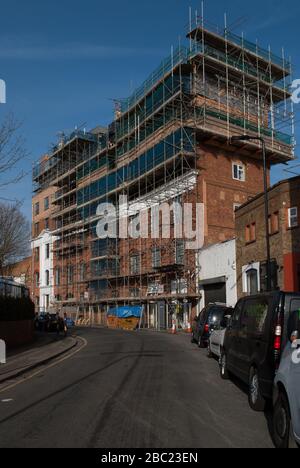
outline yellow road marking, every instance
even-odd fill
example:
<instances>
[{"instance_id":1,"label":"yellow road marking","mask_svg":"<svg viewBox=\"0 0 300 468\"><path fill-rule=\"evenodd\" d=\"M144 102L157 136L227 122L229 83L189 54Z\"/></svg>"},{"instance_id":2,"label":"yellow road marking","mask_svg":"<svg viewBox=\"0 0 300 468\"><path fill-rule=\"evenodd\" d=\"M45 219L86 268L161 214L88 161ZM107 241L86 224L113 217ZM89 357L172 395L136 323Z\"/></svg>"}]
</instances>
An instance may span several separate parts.
<instances>
[{"instance_id":1,"label":"yellow road marking","mask_svg":"<svg viewBox=\"0 0 300 468\"><path fill-rule=\"evenodd\" d=\"M83 342L82 346L78 349L65 356L43 368L31 374L27 377L19 381L7 386L2 389L0 389L0 394L32 379L43 372L47 371L49 369L54 367L68 359L69 359L81 351L86 347L88 343L86 339L81 337L77 337L77 339L81 340Z\"/></svg>"}]
</instances>

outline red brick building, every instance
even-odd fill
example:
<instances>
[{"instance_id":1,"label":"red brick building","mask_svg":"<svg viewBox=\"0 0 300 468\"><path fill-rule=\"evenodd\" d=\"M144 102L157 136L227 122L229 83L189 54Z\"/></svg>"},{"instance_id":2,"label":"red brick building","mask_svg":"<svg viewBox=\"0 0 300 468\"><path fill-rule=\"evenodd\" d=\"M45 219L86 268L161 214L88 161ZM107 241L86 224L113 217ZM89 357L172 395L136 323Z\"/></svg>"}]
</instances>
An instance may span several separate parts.
<instances>
[{"instance_id":1,"label":"red brick building","mask_svg":"<svg viewBox=\"0 0 300 468\"><path fill-rule=\"evenodd\" d=\"M9 265L4 268L4 276L8 277L12 277L14 281L24 285L32 292L32 258L31 256L21 260L18 262Z\"/></svg>"},{"instance_id":2,"label":"red brick building","mask_svg":"<svg viewBox=\"0 0 300 468\"><path fill-rule=\"evenodd\" d=\"M269 228L272 264L273 287L292 292L300 291L300 176L290 179L281 181L269 189ZM264 198L264 194L262 193L236 210L237 252L238 295L248 294L265 289L266 283L265 279L266 271L266 252Z\"/></svg>"},{"instance_id":3,"label":"red brick building","mask_svg":"<svg viewBox=\"0 0 300 468\"><path fill-rule=\"evenodd\" d=\"M263 190L263 168L261 147L258 141L232 143L231 137L247 133L254 137L264 135L268 160L268 173L273 165L292 160L294 156L293 139L288 126L286 134L282 132L282 125L287 123L286 115L282 123L279 111L290 96L289 87L290 63L227 31L218 33L198 19L188 34L188 47L181 46L162 62L161 66L128 98L117 103L114 121L106 129L97 128L89 132L76 130L70 135L65 135L46 160L42 159L34 169L34 204L48 191L53 194L52 213L54 243L52 273L55 300L58 307L97 313L106 311L111 307L139 304L144 305L146 325L164 328L169 325L171 315L178 311L186 325L199 300L197 252L186 248L187 235L178 241L174 236L175 218L171 221L171 235L168 240L163 237L161 220L159 239L117 239L104 241L97 238L96 227L99 220L98 207L104 203L117 205L120 195L127 197L130 206L153 206L158 201L171 204L175 200L183 206L186 202L193 206L193 228L196 204L204 204L204 244L209 245L235 237L234 210ZM40 228L36 215L34 227L36 237ZM133 220L140 214L138 209L129 217Z\"/></svg>"}]
</instances>

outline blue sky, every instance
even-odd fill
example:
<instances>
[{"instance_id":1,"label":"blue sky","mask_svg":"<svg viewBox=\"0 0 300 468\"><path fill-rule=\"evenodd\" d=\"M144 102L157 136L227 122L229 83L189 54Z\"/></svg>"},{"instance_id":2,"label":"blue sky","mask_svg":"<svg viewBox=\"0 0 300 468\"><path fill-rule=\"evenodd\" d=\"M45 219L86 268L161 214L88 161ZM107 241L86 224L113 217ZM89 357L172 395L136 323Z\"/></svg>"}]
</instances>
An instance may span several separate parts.
<instances>
[{"instance_id":1,"label":"blue sky","mask_svg":"<svg viewBox=\"0 0 300 468\"><path fill-rule=\"evenodd\" d=\"M23 129L29 156L22 166L30 174L18 185L0 191L0 197L23 199L23 210L29 218L31 213L31 164L47 151L50 144L55 142L59 131L72 131L76 125L88 128L109 123L113 117L113 99L127 96L134 87L138 86L170 51L171 46L178 44L179 37L184 38L187 24L189 5L201 12L201 1L181 0L123 1L79 0L43 1L1 0L0 37L0 79L5 79L7 86L7 105L0 105L0 122L8 112L13 111L23 123ZM254 0L248 2L215 0L205 2L205 15L208 21L224 25L224 12L227 12L229 26L241 18L241 22L234 30L238 35L243 31L247 39L254 41L258 39L261 45L267 47L271 43L273 52L280 55L283 45L287 56L292 56L294 67L294 78L300 78L300 54L299 31L300 5L297 0L278 1ZM287 176L281 166L273 170L273 182ZM295 109L300 120L300 103Z\"/></svg>"}]
</instances>

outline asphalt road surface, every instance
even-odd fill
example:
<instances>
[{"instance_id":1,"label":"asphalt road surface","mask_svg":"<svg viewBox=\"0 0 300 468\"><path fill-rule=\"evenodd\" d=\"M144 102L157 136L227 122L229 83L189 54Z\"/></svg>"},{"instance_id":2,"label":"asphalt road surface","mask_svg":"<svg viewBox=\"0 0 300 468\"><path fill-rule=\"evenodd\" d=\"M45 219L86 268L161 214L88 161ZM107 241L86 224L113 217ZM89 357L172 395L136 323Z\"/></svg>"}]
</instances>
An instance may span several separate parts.
<instances>
[{"instance_id":1,"label":"asphalt road surface","mask_svg":"<svg viewBox=\"0 0 300 468\"><path fill-rule=\"evenodd\" d=\"M183 335L174 336L149 332L127 332L98 329L77 330L78 335L87 339L87 346L75 355L44 370L37 375L12 388L0 393L0 447L85 448L215 448L248 448L273 447L268 428L267 416L262 413L255 413L249 408L246 394L237 384L230 381L223 382L219 376L217 361L206 358L206 352L191 344L189 336Z\"/></svg>"}]
</instances>

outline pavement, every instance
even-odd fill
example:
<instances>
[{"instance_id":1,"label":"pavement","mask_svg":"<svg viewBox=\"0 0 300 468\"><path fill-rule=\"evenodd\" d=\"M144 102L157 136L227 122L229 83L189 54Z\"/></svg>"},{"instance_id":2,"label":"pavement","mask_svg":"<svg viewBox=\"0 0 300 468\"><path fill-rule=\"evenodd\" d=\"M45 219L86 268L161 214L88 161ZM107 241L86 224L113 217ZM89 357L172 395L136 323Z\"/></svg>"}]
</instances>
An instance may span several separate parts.
<instances>
[{"instance_id":1,"label":"pavement","mask_svg":"<svg viewBox=\"0 0 300 468\"><path fill-rule=\"evenodd\" d=\"M7 354L7 363L4 365L0 365L0 385L5 382L20 376L35 368L48 362L51 360L56 358L69 351L77 345L77 341L76 337L70 336L66 337L58 336L55 334L41 334L36 335L35 340L32 344L11 350Z\"/></svg>"},{"instance_id":2,"label":"pavement","mask_svg":"<svg viewBox=\"0 0 300 468\"><path fill-rule=\"evenodd\" d=\"M205 351L190 343L190 336L149 333L145 331L136 332L102 329L80 329L76 331L80 340L85 339L86 345L68 358L56 360L24 381L16 379L15 385L0 390L0 447L41 448L162 448L166 449L187 448L273 448L273 443L268 428L269 417L267 413L254 413L249 406L245 389L237 382L220 380L218 364L214 359L208 359Z\"/></svg>"}]
</instances>

